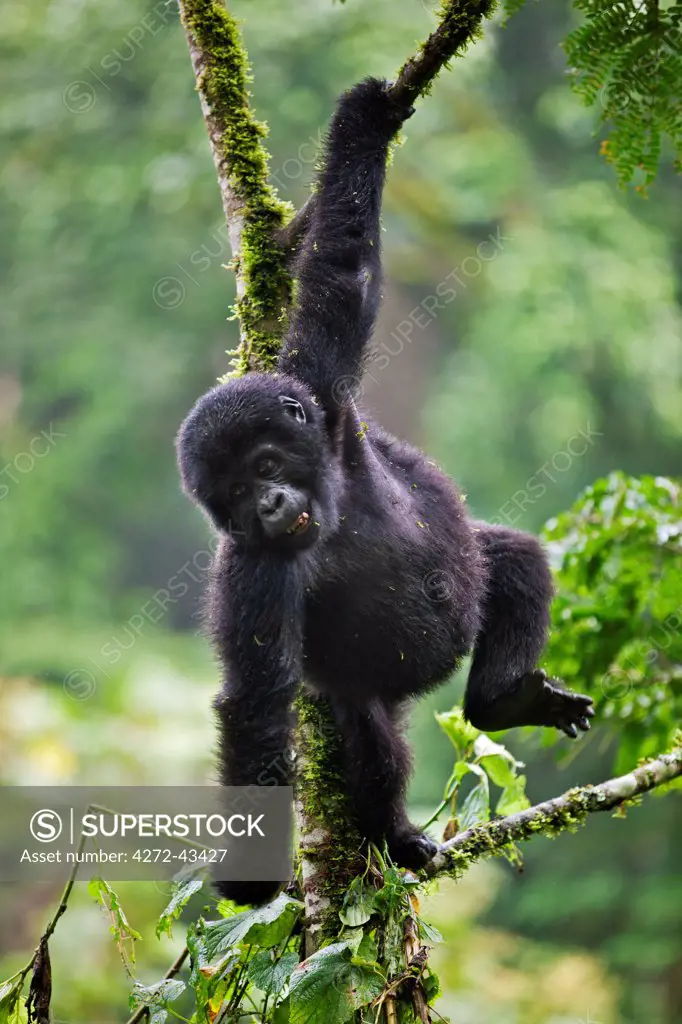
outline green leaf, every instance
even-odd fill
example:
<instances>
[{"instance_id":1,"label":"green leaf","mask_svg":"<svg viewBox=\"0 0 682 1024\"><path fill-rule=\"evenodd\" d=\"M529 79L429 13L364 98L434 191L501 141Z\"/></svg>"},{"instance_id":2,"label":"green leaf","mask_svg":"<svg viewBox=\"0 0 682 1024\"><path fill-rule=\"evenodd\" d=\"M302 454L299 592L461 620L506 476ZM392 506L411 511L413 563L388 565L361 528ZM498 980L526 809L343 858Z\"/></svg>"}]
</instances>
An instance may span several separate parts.
<instances>
[{"instance_id":1,"label":"green leaf","mask_svg":"<svg viewBox=\"0 0 682 1024\"><path fill-rule=\"evenodd\" d=\"M447 782L444 793L444 800L450 799L456 795L460 783L467 774L472 771L471 763L459 758L455 763L452 773Z\"/></svg>"},{"instance_id":2,"label":"green leaf","mask_svg":"<svg viewBox=\"0 0 682 1024\"><path fill-rule=\"evenodd\" d=\"M370 1004L383 991L384 979L377 965L356 961L346 943L335 943L320 950L297 967L291 976L290 989L290 1024L345 1024L357 1009Z\"/></svg>"},{"instance_id":3,"label":"green leaf","mask_svg":"<svg viewBox=\"0 0 682 1024\"><path fill-rule=\"evenodd\" d=\"M288 995L282 1002L278 1004L273 1013L272 1018L272 1024L289 1024L290 1018L290 998Z\"/></svg>"},{"instance_id":4,"label":"green leaf","mask_svg":"<svg viewBox=\"0 0 682 1024\"><path fill-rule=\"evenodd\" d=\"M7 1003L11 997L16 998L15 994L18 988L20 991L23 986L18 974L0 983L0 1009L2 1009Z\"/></svg>"},{"instance_id":5,"label":"green leaf","mask_svg":"<svg viewBox=\"0 0 682 1024\"><path fill-rule=\"evenodd\" d=\"M514 762L499 755L482 757L479 762L493 782L502 788L505 788L514 782L516 768Z\"/></svg>"},{"instance_id":6,"label":"green leaf","mask_svg":"<svg viewBox=\"0 0 682 1024\"><path fill-rule=\"evenodd\" d=\"M501 744L495 742L486 735L482 734L475 740L474 751L478 763L482 766L492 781L503 789L512 784L516 777L518 769L524 767L523 762L518 762L512 754Z\"/></svg>"},{"instance_id":7,"label":"green leaf","mask_svg":"<svg viewBox=\"0 0 682 1024\"><path fill-rule=\"evenodd\" d=\"M21 998L24 980L16 976L0 983L0 1024L24 1024L27 1018L24 1004Z\"/></svg>"},{"instance_id":8,"label":"green leaf","mask_svg":"<svg viewBox=\"0 0 682 1024\"><path fill-rule=\"evenodd\" d=\"M422 976L421 981L427 1001L430 1003L439 995L441 988L438 977L430 970L426 970Z\"/></svg>"},{"instance_id":9,"label":"green leaf","mask_svg":"<svg viewBox=\"0 0 682 1024\"><path fill-rule=\"evenodd\" d=\"M290 1010L289 1017L291 1024L344 1024L352 1015L354 1008L349 989L351 951L345 943L337 943L326 947L311 956L294 970L290 983Z\"/></svg>"},{"instance_id":10,"label":"green leaf","mask_svg":"<svg viewBox=\"0 0 682 1024\"><path fill-rule=\"evenodd\" d=\"M191 878L175 884L173 888L173 895L168 905L159 917L156 927L156 934L159 939L165 932L170 938L172 934L172 922L178 918L182 910L189 901L191 897L203 887L204 878Z\"/></svg>"},{"instance_id":11,"label":"green leaf","mask_svg":"<svg viewBox=\"0 0 682 1024\"><path fill-rule=\"evenodd\" d=\"M299 963L299 956L293 952L284 953L277 957L267 950L260 950L249 963L248 976L251 982L267 996L278 996L288 983L293 971Z\"/></svg>"},{"instance_id":12,"label":"green leaf","mask_svg":"<svg viewBox=\"0 0 682 1024\"><path fill-rule=\"evenodd\" d=\"M339 915L342 923L350 927L358 927L369 921L375 906L375 890L365 883L363 879L359 877L354 879L348 889Z\"/></svg>"},{"instance_id":13,"label":"green leaf","mask_svg":"<svg viewBox=\"0 0 682 1024\"><path fill-rule=\"evenodd\" d=\"M304 908L302 903L281 893L274 901L261 907L235 914L230 917L213 922L206 922L203 934L207 958L212 961L229 949L241 943L267 948L278 945L288 937Z\"/></svg>"},{"instance_id":14,"label":"green leaf","mask_svg":"<svg viewBox=\"0 0 682 1024\"><path fill-rule=\"evenodd\" d=\"M460 832L477 824L488 821L490 816L489 799L489 787L488 778L481 768L480 772L479 781L468 795L458 815Z\"/></svg>"},{"instance_id":15,"label":"green leaf","mask_svg":"<svg viewBox=\"0 0 682 1024\"><path fill-rule=\"evenodd\" d=\"M420 938L435 943L439 943L443 941L443 937L439 931L435 927L418 916L416 918L419 929Z\"/></svg>"},{"instance_id":16,"label":"green leaf","mask_svg":"<svg viewBox=\"0 0 682 1024\"><path fill-rule=\"evenodd\" d=\"M202 930L205 923L201 921L188 930L187 941L191 962L189 984L194 994L196 1007L194 1024L210 1024L212 1017L212 1004L219 995L222 989L227 987L231 974L238 969L241 962L242 952L240 948L227 950L224 954L212 963L209 962Z\"/></svg>"},{"instance_id":17,"label":"green leaf","mask_svg":"<svg viewBox=\"0 0 682 1024\"><path fill-rule=\"evenodd\" d=\"M352 962L349 979L350 993L354 1010L371 1004L383 991L385 983L379 964L371 962L363 962L354 958Z\"/></svg>"},{"instance_id":18,"label":"green leaf","mask_svg":"<svg viewBox=\"0 0 682 1024\"><path fill-rule=\"evenodd\" d=\"M557 573L557 594L552 606L553 625L544 661L549 674L594 697L597 715L593 726L609 730L618 741L614 771L627 771L642 758L670 747L676 725L682 718L682 574L678 571L682 555L682 490L677 482L661 477L634 478L614 472L586 490L571 509L547 524L543 535Z\"/></svg>"},{"instance_id":19,"label":"green leaf","mask_svg":"<svg viewBox=\"0 0 682 1024\"><path fill-rule=\"evenodd\" d=\"M376 941L373 934L367 933L363 937L357 949L356 955L358 959L369 961L376 961L378 958L378 949Z\"/></svg>"},{"instance_id":20,"label":"green leaf","mask_svg":"<svg viewBox=\"0 0 682 1024\"><path fill-rule=\"evenodd\" d=\"M460 753L473 743L479 735L479 731L465 720L461 707L456 707L449 711L435 714L436 720L455 747Z\"/></svg>"},{"instance_id":21,"label":"green leaf","mask_svg":"<svg viewBox=\"0 0 682 1024\"><path fill-rule=\"evenodd\" d=\"M148 1007L150 1011L149 1020L155 1024L162 1024L166 1021L168 1004L178 998L184 992L186 987L185 982L178 979L164 979L150 986L145 986L137 981L129 1000L131 1010L135 1010L143 1006Z\"/></svg>"},{"instance_id":22,"label":"green leaf","mask_svg":"<svg viewBox=\"0 0 682 1024\"><path fill-rule=\"evenodd\" d=\"M526 776L518 776L511 784L504 789L498 801L495 809L497 814L503 816L514 814L526 809L530 806L530 802L525 792Z\"/></svg>"},{"instance_id":23,"label":"green leaf","mask_svg":"<svg viewBox=\"0 0 682 1024\"><path fill-rule=\"evenodd\" d=\"M105 880L98 877L93 877L88 884L88 893L102 905L109 913L112 921L110 930L116 942L121 957L124 963L135 961L135 942L143 937L129 923L117 894Z\"/></svg>"},{"instance_id":24,"label":"green leaf","mask_svg":"<svg viewBox=\"0 0 682 1024\"><path fill-rule=\"evenodd\" d=\"M336 942L342 942L348 946L354 956L359 956L359 950L364 938L364 931L363 927L352 928L344 926L336 937Z\"/></svg>"}]
</instances>

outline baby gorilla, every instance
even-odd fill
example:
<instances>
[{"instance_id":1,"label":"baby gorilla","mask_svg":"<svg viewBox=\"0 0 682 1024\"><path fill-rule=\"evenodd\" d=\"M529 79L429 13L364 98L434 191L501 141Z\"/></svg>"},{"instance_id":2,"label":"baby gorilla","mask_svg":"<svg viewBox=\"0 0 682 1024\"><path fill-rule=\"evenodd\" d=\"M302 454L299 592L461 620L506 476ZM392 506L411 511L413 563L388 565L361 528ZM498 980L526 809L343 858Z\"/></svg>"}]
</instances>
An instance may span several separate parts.
<instances>
[{"instance_id":1,"label":"baby gorilla","mask_svg":"<svg viewBox=\"0 0 682 1024\"><path fill-rule=\"evenodd\" d=\"M412 110L396 104L385 82L368 79L341 97L330 127L323 168L306 217L296 270L297 296L276 374L251 374L219 386L201 398L181 428L177 442L184 490L204 509L221 535L209 595L209 624L226 676L216 704L221 734L221 781L226 785L287 784L291 701L301 680L330 700L341 735L349 789L359 827L368 840L385 841L398 864L417 870L431 859L436 845L409 821L403 804L411 759L399 726L404 705L447 679L466 654L473 653L464 713L473 724L488 731L526 725L557 727L572 737L589 728L591 698L566 691L535 666L546 641L552 584L544 553L535 538L510 529L472 522L458 490L422 453L359 418L351 394L369 342L380 299L380 210L389 142ZM264 901L276 892L277 883L222 883L222 893L242 903Z\"/></svg>"}]
</instances>

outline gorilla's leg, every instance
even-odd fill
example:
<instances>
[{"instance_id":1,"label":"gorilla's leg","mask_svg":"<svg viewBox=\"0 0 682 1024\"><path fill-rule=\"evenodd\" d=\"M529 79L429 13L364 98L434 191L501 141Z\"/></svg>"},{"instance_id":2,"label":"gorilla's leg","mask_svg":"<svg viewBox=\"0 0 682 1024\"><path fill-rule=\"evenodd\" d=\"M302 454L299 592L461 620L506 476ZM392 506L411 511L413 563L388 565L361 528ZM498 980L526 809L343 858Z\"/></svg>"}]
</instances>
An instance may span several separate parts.
<instances>
[{"instance_id":1,"label":"gorilla's leg","mask_svg":"<svg viewBox=\"0 0 682 1024\"><path fill-rule=\"evenodd\" d=\"M436 852L436 844L408 820L404 804L405 793L411 765L409 749L402 735L399 710L386 705L376 698L361 706L335 699L333 703L335 717L341 736L341 744L348 789L363 837L380 844L386 838L391 857L401 866L416 870L425 865Z\"/></svg>"},{"instance_id":2,"label":"gorilla's leg","mask_svg":"<svg viewBox=\"0 0 682 1024\"><path fill-rule=\"evenodd\" d=\"M508 528L480 524L480 536L488 565L488 582L483 612L483 626L477 639L464 702L465 716L478 728L489 731L527 725L554 726L575 739L578 729L587 730L593 713L591 698L565 690L535 665L545 645L549 624L549 609L553 591L551 576L544 551L534 537Z\"/></svg>"}]
</instances>

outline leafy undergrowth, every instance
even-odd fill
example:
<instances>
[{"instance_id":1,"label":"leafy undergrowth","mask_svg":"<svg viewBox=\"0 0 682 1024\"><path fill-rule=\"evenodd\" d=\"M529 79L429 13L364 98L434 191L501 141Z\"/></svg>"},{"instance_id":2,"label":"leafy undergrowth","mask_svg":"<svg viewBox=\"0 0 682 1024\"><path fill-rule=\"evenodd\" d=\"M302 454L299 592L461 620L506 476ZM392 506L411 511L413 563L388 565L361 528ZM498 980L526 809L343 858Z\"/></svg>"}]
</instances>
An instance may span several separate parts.
<instances>
[{"instance_id":1,"label":"leafy undergrowth","mask_svg":"<svg viewBox=\"0 0 682 1024\"><path fill-rule=\"evenodd\" d=\"M572 508L547 524L544 536L557 577L558 591L553 606L553 627L544 663L552 674L594 697L598 724L610 723L618 743L616 771L627 771L641 759L669 749L682 717L682 492L679 484L664 477L631 478L616 472L587 489Z\"/></svg>"},{"instance_id":2,"label":"leafy undergrowth","mask_svg":"<svg viewBox=\"0 0 682 1024\"><path fill-rule=\"evenodd\" d=\"M430 1005L439 994L439 981L428 964L428 951L442 939L437 930L421 918L418 903L428 882L392 864L385 851L370 848L363 874L352 881L339 908L337 933L322 948L305 958L304 903L285 892L263 907L240 911L226 901L217 902L216 917L200 917L188 925L185 953L176 968L149 985L138 980L135 951L141 936L130 924L116 891L102 878L93 879L88 891L107 913L110 930L124 968L133 985L130 1001L131 1020L147 1019L155 1024L178 1018L196 1024L222 1024L244 1020L262 1024L342 1024L348 1021L378 1022L385 1019L406 1024L418 1021L418 1007ZM442 803L430 820L434 821L446 807L450 810L446 835L490 819L492 786L499 789L494 813L507 814L528 806L521 764L501 745L466 723L459 708L438 716L439 723L455 747L456 759ZM211 900L207 866L183 873L175 880L171 897L156 926L157 939L173 938L173 927L195 896ZM0 1024L26 1024L26 971L0 984ZM499 853L517 863L519 854L510 845ZM462 800L462 782L467 778L474 783ZM187 976L179 977L186 958L190 968Z\"/></svg>"}]
</instances>

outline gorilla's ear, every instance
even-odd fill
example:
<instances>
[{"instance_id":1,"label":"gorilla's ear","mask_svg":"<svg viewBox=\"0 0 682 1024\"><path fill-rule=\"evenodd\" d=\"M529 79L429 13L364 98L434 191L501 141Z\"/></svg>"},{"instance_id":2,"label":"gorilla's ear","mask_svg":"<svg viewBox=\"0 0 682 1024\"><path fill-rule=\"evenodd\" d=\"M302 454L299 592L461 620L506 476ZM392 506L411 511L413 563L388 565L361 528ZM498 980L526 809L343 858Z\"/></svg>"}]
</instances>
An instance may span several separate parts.
<instances>
[{"instance_id":1,"label":"gorilla's ear","mask_svg":"<svg viewBox=\"0 0 682 1024\"><path fill-rule=\"evenodd\" d=\"M284 395L280 395L279 400L287 414L293 416L298 423L305 424L307 421L306 415L302 405L295 398Z\"/></svg>"}]
</instances>

